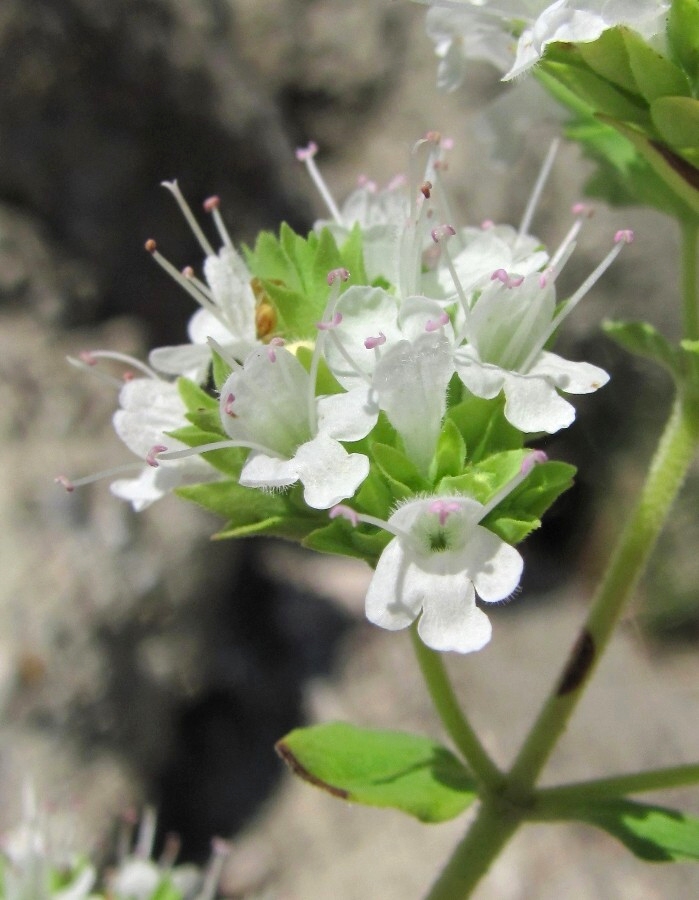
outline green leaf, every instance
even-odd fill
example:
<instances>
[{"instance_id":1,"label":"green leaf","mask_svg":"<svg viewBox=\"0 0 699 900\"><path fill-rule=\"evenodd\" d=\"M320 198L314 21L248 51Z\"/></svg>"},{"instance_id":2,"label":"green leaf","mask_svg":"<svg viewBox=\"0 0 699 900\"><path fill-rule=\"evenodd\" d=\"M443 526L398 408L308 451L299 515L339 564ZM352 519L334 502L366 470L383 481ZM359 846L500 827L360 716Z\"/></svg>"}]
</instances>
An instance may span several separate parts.
<instances>
[{"instance_id":1,"label":"green leaf","mask_svg":"<svg viewBox=\"0 0 699 900\"><path fill-rule=\"evenodd\" d=\"M230 375L232 371L231 366L214 350L212 350L212 370L214 385L219 392Z\"/></svg>"},{"instance_id":2,"label":"green leaf","mask_svg":"<svg viewBox=\"0 0 699 900\"><path fill-rule=\"evenodd\" d=\"M670 51L676 61L683 69L687 75L695 91L699 90L699 0L673 0L668 17L667 34Z\"/></svg>"},{"instance_id":3,"label":"green leaf","mask_svg":"<svg viewBox=\"0 0 699 900\"><path fill-rule=\"evenodd\" d=\"M229 527L247 526L272 517L284 517L288 510L286 498L283 494L266 492L253 488L244 487L234 480L224 480L193 485L181 486L175 490L179 496L197 503L207 509L229 520Z\"/></svg>"},{"instance_id":4,"label":"green leaf","mask_svg":"<svg viewBox=\"0 0 699 900\"><path fill-rule=\"evenodd\" d=\"M350 273L350 284L361 285L368 283L368 277L366 271L363 250L363 243L362 230L359 223L355 223L349 236L340 249L340 253L342 260L342 264L347 268Z\"/></svg>"},{"instance_id":5,"label":"green leaf","mask_svg":"<svg viewBox=\"0 0 699 900\"><path fill-rule=\"evenodd\" d=\"M601 801L586 800L580 801L585 805L560 812L555 818L585 822L602 829L620 841L636 856L648 862L667 862L685 860L699 860L699 819L668 808L640 803L621 798Z\"/></svg>"},{"instance_id":6,"label":"green leaf","mask_svg":"<svg viewBox=\"0 0 699 900\"><path fill-rule=\"evenodd\" d=\"M355 497L357 507L363 511L378 518L387 519L395 502L395 498L387 483L376 466L371 465L369 474L360 487Z\"/></svg>"},{"instance_id":7,"label":"green leaf","mask_svg":"<svg viewBox=\"0 0 699 900\"><path fill-rule=\"evenodd\" d=\"M649 102L655 101L658 97L690 94L690 86L685 73L666 57L650 46L635 31L626 28L620 29L634 80L644 98Z\"/></svg>"},{"instance_id":8,"label":"green leaf","mask_svg":"<svg viewBox=\"0 0 699 900\"><path fill-rule=\"evenodd\" d=\"M477 462L485 456L501 451L520 448L523 443L522 433L508 422L504 415L504 398L500 396L491 400L484 400L467 393L461 401L448 409L446 416L455 423L464 440L470 462Z\"/></svg>"},{"instance_id":9,"label":"green leaf","mask_svg":"<svg viewBox=\"0 0 699 900\"><path fill-rule=\"evenodd\" d=\"M292 731L276 745L277 752L295 774L312 784L343 800L371 806L398 809L424 822L441 822L457 817L472 803L476 796L474 782L465 768L449 750L427 738L405 733L364 729L342 723L332 723Z\"/></svg>"},{"instance_id":10,"label":"green leaf","mask_svg":"<svg viewBox=\"0 0 699 900\"><path fill-rule=\"evenodd\" d=\"M185 417L197 429L212 435L217 435L219 439L225 439L227 436L221 424L221 418L218 410L207 409L202 411L192 412L187 413ZM190 443L191 447L195 443ZM198 442L203 444L203 441Z\"/></svg>"},{"instance_id":11,"label":"green leaf","mask_svg":"<svg viewBox=\"0 0 699 900\"><path fill-rule=\"evenodd\" d=\"M392 539L392 535L380 529L376 529L366 525L360 525L356 528L344 519L338 518L325 525L310 532L302 541L303 545L318 552L340 555L361 559L374 567L387 543Z\"/></svg>"},{"instance_id":12,"label":"green leaf","mask_svg":"<svg viewBox=\"0 0 699 900\"><path fill-rule=\"evenodd\" d=\"M607 320L602 323L602 329L607 336L629 352L652 360L666 368L674 375L678 375L678 358L676 349L651 324L644 322L628 322Z\"/></svg>"},{"instance_id":13,"label":"green leaf","mask_svg":"<svg viewBox=\"0 0 699 900\"><path fill-rule=\"evenodd\" d=\"M414 465L405 455L395 448L378 442L371 445L371 457L390 486L396 499L401 499L422 491L430 490L430 484L422 476Z\"/></svg>"},{"instance_id":14,"label":"green leaf","mask_svg":"<svg viewBox=\"0 0 699 900\"><path fill-rule=\"evenodd\" d=\"M183 895L181 891L174 886L169 876L166 876L159 884L152 894L150 895L149 900L183 900Z\"/></svg>"},{"instance_id":15,"label":"green leaf","mask_svg":"<svg viewBox=\"0 0 699 900\"><path fill-rule=\"evenodd\" d=\"M194 413L204 410L215 410L218 414L218 401L199 386L192 381L184 377L177 378L177 385L180 396L188 411Z\"/></svg>"},{"instance_id":16,"label":"green leaf","mask_svg":"<svg viewBox=\"0 0 699 900\"><path fill-rule=\"evenodd\" d=\"M574 47L577 52L593 72L617 86L636 96L640 94L638 83L631 66L625 40L625 30L618 27L605 30L599 38L592 42L579 43Z\"/></svg>"},{"instance_id":17,"label":"green leaf","mask_svg":"<svg viewBox=\"0 0 699 900\"><path fill-rule=\"evenodd\" d=\"M463 471L466 453L466 446L462 435L453 419L445 418L438 440L435 454L431 467L430 474L434 483L447 476L457 476Z\"/></svg>"},{"instance_id":18,"label":"green leaf","mask_svg":"<svg viewBox=\"0 0 699 900\"><path fill-rule=\"evenodd\" d=\"M554 77L594 111L625 122L630 122L645 128L650 122L646 105L641 99L615 86L589 69L578 66L571 66L544 58L540 64L544 72Z\"/></svg>"},{"instance_id":19,"label":"green leaf","mask_svg":"<svg viewBox=\"0 0 699 900\"><path fill-rule=\"evenodd\" d=\"M689 97L675 96L671 97L667 96L655 100L651 105L651 114L653 122L663 140L686 160L696 166L699 161L699 101Z\"/></svg>"}]
</instances>

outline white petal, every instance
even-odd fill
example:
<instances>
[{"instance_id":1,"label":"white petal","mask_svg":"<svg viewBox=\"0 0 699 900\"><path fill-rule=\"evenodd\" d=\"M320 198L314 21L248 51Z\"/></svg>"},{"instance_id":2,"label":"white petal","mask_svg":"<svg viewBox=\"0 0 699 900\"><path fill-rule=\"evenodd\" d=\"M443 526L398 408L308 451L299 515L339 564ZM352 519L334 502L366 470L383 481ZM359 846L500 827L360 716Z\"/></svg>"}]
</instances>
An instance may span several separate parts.
<instances>
[{"instance_id":1,"label":"white petal","mask_svg":"<svg viewBox=\"0 0 699 900\"><path fill-rule=\"evenodd\" d=\"M377 422L379 409L371 389L365 386L361 386L342 393L321 398L317 403L318 415L318 430L337 440L348 441L360 440L368 434Z\"/></svg>"},{"instance_id":2,"label":"white petal","mask_svg":"<svg viewBox=\"0 0 699 900\"><path fill-rule=\"evenodd\" d=\"M242 469L239 482L242 486L258 488L278 488L287 487L299 480L298 469L294 460L282 459L257 452L252 452L248 458Z\"/></svg>"},{"instance_id":3,"label":"white petal","mask_svg":"<svg viewBox=\"0 0 699 900\"><path fill-rule=\"evenodd\" d=\"M211 362L211 352L206 344L186 344L176 346L156 348L149 353L149 364L159 372L169 375L181 375L201 385L206 379Z\"/></svg>"},{"instance_id":4,"label":"white petal","mask_svg":"<svg viewBox=\"0 0 699 900\"><path fill-rule=\"evenodd\" d=\"M498 395L502 389L505 381L506 374L500 367L480 362L473 348L467 347L461 347L454 356L455 368L462 382L475 396L485 399L491 399Z\"/></svg>"},{"instance_id":5,"label":"white petal","mask_svg":"<svg viewBox=\"0 0 699 900\"><path fill-rule=\"evenodd\" d=\"M366 616L372 623L389 630L398 630L406 627L414 621L422 606L422 597L413 592L408 596L405 590L405 581L408 575L408 561L401 543L396 537L386 547L380 557L366 595Z\"/></svg>"},{"instance_id":6,"label":"white petal","mask_svg":"<svg viewBox=\"0 0 699 900\"><path fill-rule=\"evenodd\" d=\"M479 597L486 602L494 602L502 600L509 596L519 584L523 567L523 560L518 551L484 527L476 526L468 544L469 568L469 575L472 579Z\"/></svg>"},{"instance_id":7,"label":"white petal","mask_svg":"<svg viewBox=\"0 0 699 900\"><path fill-rule=\"evenodd\" d=\"M140 512L175 489L186 484L195 484L215 480L221 475L203 459L199 457L190 457L185 459L168 462L164 461L156 468L145 464L137 478L116 480L110 484L110 490L113 495L131 503L134 510Z\"/></svg>"},{"instance_id":8,"label":"white petal","mask_svg":"<svg viewBox=\"0 0 699 900\"><path fill-rule=\"evenodd\" d=\"M407 454L421 471L427 472L434 453L446 407L446 390L454 369L450 344L445 335L425 333L414 342L402 341L381 357L376 369L374 383L381 407L402 438Z\"/></svg>"},{"instance_id":9,"label":"white petal","mask_svg":"<svg viewBox=\"0 0 699 900\"><path fill-rule=\"evenodd\" d=\"M492 628L488 617L476 606L473 586L462 578L441 578L438 593L425 600L423 612L418 624L418 633L425 644L438 651L454 651L462 653L474 652L483 648L491 638Z\"/></svg>"},{"instance_id":10,"label":"white petal","mask_svg":"<svg viewBox=\"0 0 699 900\"><path fill-rule=\"evenodd\" d=\"M296 452L293 462L304 485L304 499L309 506L316 509L328 509L343 500L352 497L369 472L369 459L361 454L349 454L341 444L322 433L312 440L300 446Z\"/></svg>"},{"instance_id":11,"label":"white petal","mask_svg":"<svg viewBox=\"0 0 699 900\"><path fill-rule=\"evenodd\" d=\"M508 373L505 382L505 391L506 401L504 413L509 422L524 432L531 433L542 431L552 434L563 428L568 427L575 419L575 410L572 405L559 396L554 386L546 379L541 377Z\"/></svg>"},{"instance_id":12,"label":"white petal","mask_svg":"<svg viewBox=\"0 0 699 900\"><path fill-rule=\"evenodd\" d=\"M527 373L545 376L558 388L568 393L575 394L582 394L594 392L609 381L609 375L602 369L589 363L570 361L550 352L543 352L536 363Z\"/></svg>"},{"instance_id":13,"label":"white petal","mask_svg":"<svg viewBox=\"0 0 699 900\"><path fill-rule=\"evenodd\" d=\"M165 437L165 432L173 431L186 425L184 404L179 394L176 384L149 378L138 378L126 383L121 389L119 399L122 409L116 411L113 417L113 423L117 434L132 452L144 459L154 445L166 443L170 447L182 447L180 443Z\"/></svg>"},{"instance_id":14,"label":"white petal","mask_svg":"<svg viewBox=\"0 0 699 900\"><path fill-rule=\"evenodd\" d=\"M226 345L232 340L234 336L229 328L224 325L219 318L215 316L205 309L198 309L190 319L188 325L188 334L193 343L205 345L208 337L213 337L220 345Z\"/></svg>"}]
</instances>

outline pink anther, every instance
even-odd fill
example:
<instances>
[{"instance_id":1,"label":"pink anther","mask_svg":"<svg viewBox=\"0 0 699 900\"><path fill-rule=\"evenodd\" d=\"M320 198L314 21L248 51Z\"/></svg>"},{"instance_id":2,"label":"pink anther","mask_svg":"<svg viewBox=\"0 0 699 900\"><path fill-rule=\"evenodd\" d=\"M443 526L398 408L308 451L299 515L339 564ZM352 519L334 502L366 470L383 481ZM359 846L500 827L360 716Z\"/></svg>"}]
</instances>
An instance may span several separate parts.
<instances>
[{"instance_id":1,"label":"pink anther","mask_svg":"<svg viewBox=\"0 0 699 900\"><path fill-rule=\"evenodd\" d=\"M65 475L60 475L54 478L54 482L64 487L67 492L72 492L76 489L73 484Z\"/></svg>"},{"instance_id":2,"label":"pink anther","mask_svg":"<svg viewBox=\"0 0 699 900\"><path fill-rule=\"evenodd\" d=\"M550 279L554 274L554 270L550 267L549 267L539 274L538 282L541 289L544 289L548 284Z\"/></svg>"},{"instance_id":3,"label":"pink anther","mask_svg":"<svg viewBox=\"0 0 699 900\"><path fill-rule=\"evenodd\" d=\"M446 151L450 151L454 148L455 142L453 138L449 137L442 137L440 145L442 149Z\"/></svg>"},{"instance_id":4,"label":"pink anther","mask_svg":"<svg viewBox=\"0 0 699 900\"><path fill-rule=\"evenodd\" d=\"M323 321L316 323L316 328L321 331L328 331L333 329L337 327L342 321L342 315L340 312L336 312L330 321Z\"/></svg>"},{"instance_id":5,"label":"pink anther","mask_svg":"<svg viewBox=\"0 0 699 900\"><path fill-rule=\"evenodd\" d=\"M548 458L547 454L543 451L538 449L531 452L523 461L521 465L521 474L526 475L537 465L546 462Z\"/></svg>"},{"instance_id":6,"label":"pink anther","mask_svg":"<svg viewBox=\"0 0 699 900\"><path fill-rule=\"evenodd\" d=\"M215 195L208 198L204 201L203 206L204 210L209 213L213 212L213 210L218 209L220 205L220 198Z\"/></svg>"},{"instance_id":7,"label":"pink anther","mask_svg":"<svg viewBox=\"0 0 699 900\"><path fill-rule=\"evenodd\" d=\"M377 185L375 181L371 180L368 176L364 175L360 175L357 180L357 187L365 189L370 193L376 193L377 189Z\"/></svg>"},{"instance_id":8,"label":"pink anther","mask_svg":"<svg viewBox=\"0 0 699 900\"><path fill-rule=\"evenodd\" d=\"M146 456L146 461L149 466L156 468L159 466L159 462L156 457L161 453L167 451L167 447L163 445L154 445L151 449Z\"/></svg>"},{"instance_id":9,"label":"pink anther","mask_svg":"<svg viewBox=\"0 0 699 900\"><path fill-rule=\"evenodd\" d=\"M194 278L195 274L194 269L190 266L186 266L182 271L183 277L189 280Z\"/></svg>"},{"instance_id":10,"label":"pink anther","mask_svg":"<svg viewBox=\"0 0 699 900\"><path fill-rule=\"evenodd\" d=\"M297 160L304 162L314 157L318 151L318 147L316 143L312 141L304 148L297 148L295 152Z\"/></svg>"},{"instance_id":11,"label":"pink anther","mask_svg":"<svg viewBox=\"0 0 699 900\"><path fill-rule=\"evenodd\" d=\"M155 239L148 239L145 243L145 247L146 251L152 254L157 251L157 245Z\"/></svg>"},{"instance_id":12,"label":"pink anther","mask_svg":"<svg viewBox=\"0 0 699 900\"><path fill-rule=\"evenodd\" d=\"M233 409L233 404L235 401L235 397L233 393L229 393L226 398L224 405L224 410L225 414L231 417L236 418L237 416Z\"/></svg>"},{"instance_id":13,"label":"pink anther","mask_svg":"<svg viewBox=\"0 0 699 900\"><path fill-rule=\"evenodd\" d=\"M381 346L386 343L386 337L384 333L380 331L378 336L373 336L367 337L364 341L364 345L366 349L371 350Z\"/></svg>"},{"instance_id":14,"label":"pink anther","mask_svg":"<svg viewBox=\"0 0 699 900\"><path fill-rule=\"evenodd\" d=\"M431 236L434 242L437 243L455 235L456 231L454 227L448 224L445 224L438 226L431 231Z\"/></svg>"},{"instance_id":15,"label":"pink anther","mask_svg":"<svg viewBox=\"0 0 699 900\"><path fill-rule=\"evenodd\" d=\"M441 526L445 525L448 518L452 513L457 512L461 509L461 504L455 500L450 500L436 499L428 507L430 513L437 515Z\"/></svg>"},{"instance_id":16,"label":"pink anther","mask_svg":"<svg viewBox=\"0 0 699 900\"><path fill-rule=\"evenodd\" d=\"M624 243L629 244L633 242L635 236L633 230L629 229L624 229L617 231L614 237L614 243Z\"/></svg>"},{"instance_id":17,"label":"pink anther","mask_svg":"<svg viewBox=\"0 0 699 900\"><path fill-rule=\"evenodd\" d=\"M338 279L345 282L350 278L350 272L346 268L340 267L338 268L328 271L327 280L328 285L332 285Z\"/></svg>"},{"instance_id":18,"label":"pink anther","mask_svg":"<svg viewBox=\"0 0 699 900\"><path fill-rule=\"evenodd\" d=\"M481 229L486 231L491 229L495 227L495 222L490 219L486 219L481 222Z\"/></svg>"},{"instance_id":19,"label":"pink anther","mask_svg":"<svg viewBox=\"0 0 699 900\"><path fill-rule=\"evenodd\" d=\"M442 327L449 323L450 319L446 312L441 312L437 318L428 320L425 326L425 331L430 333L438 330Z\"/></svg>"},{"instance_id":20,"label":"pink anther","mask_svg":"<svg viewBox=\"0 0 699 900\"><path fill-rule=\"evenodd\" d=\"M125 383L127 383L134 380L135 376L136 375L132 372L130 371L126 371L122 374L122 378Z\"/></svg>"},{"instance_id":21,"label":"pink anther","mask_svg":"<svg viewBox=\"0 0 699 900\"><path fill-rule=\"evenodd\" d=\"M97 364L97 360L94 356L90 351L81 351L79 355L80 360L89 366L93 366Z\"/></svg>"},{"instance_id":22,"label":"pink anther","mask_svg":"<svg viewBox=\"0 0 699 900\"><path fill-rule=\"evenodd\" d=\"M423 139L431 143L440 144L441 140L441 133L436 130L428 130L425 135Z\"/></svg>"},{"instance_id":23,"label":"pink anther","mask_svg":"<svg viewBox=\"0 0 699 900\"><path fill-rule=\"evenodd\" d=\"M281 347L285 344L284 339L280 337L273 337L266 348L267 355L270 362L275 363L277 359L276 348Z\"/></svg>"},{"instance_id":24,"label":"pink anther","mask_svg":"<svg viewBox=\"0 0 699 900\"><path fill-rule=\"evenodd\" d=\"M331 520L337 518L343 518L351 523L355 528L358 523L358 515L356 511L345 505L340 504L333 507L329 512L329 517Z\"/></svg>"},{"instance_id":25,"label":"pink anther","mask_svg":"<svg viewBox=\"0 0 699 900\"><path fill-rule=\"evenodd\" d=\"M404 173L399 173L392 178L388 183L386 187L386 191L392 191L400 188L405 186L407 182L407 179Z\"/></svg>"},{"instance_id":26,"label":"pink anther","mask_svg":"<svg viewBox=\"0 0 699 900\"><path fill-rule=\"evenodd\" d=\"M589 218L593 216L595 212L594 208L588 204L581 202L576 202L571 208L572 214L577 217L585 217Z\"/></svg>"}]
</instances>

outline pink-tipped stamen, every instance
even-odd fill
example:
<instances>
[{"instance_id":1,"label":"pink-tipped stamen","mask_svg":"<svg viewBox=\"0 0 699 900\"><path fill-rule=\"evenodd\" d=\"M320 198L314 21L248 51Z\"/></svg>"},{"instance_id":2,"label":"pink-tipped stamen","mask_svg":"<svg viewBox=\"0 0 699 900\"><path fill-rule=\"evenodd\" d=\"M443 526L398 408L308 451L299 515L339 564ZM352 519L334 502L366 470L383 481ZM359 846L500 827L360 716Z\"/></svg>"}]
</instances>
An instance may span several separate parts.
<instances>
[{"instance_id":1,"label":"pink-tipped stamen","mask_svg":"<svg viewBox=\"0 0 699 900\"><path fill-rule=\"evenodd\" d=\"M310 142L306 148L297 148L295 152L297 160L304 163L311 178L316 188L320 194L332 217L339 226L344 224L342 216L324 180L321 175L314 158L319 149L315 142Z\"/></svg>"},{"instance_id":2,"label":"pink-tipped stamen","mask_svg":"<svg viewBox=\"0 0 699 900\"><path fill-rule=\"evenodd\" d=\"M204 210L208 213L212 213L216 209L220 208L220 198L216 195L208 198L203 202L203 206Z\"/></svg>"},{"instance_id":3,"label":"pink-tipped stamen","mask_svg":"<svg viewBox=\"0 0 699 900\"><path fill-rule=\"evenodd\" d=\"M520 471L525 476L537 465L541 464L548 461L548 456L543 450L535 449L526 457L522 463Z\"/></svg>"},{"instance_id":4,"label":"pink-tipped stamen","mask_svg":"<svg viewBox=\"0 0 699 900\"><path fill-rule=\"evenodd\" d=\"M375 349L385 344L387 339L385 334L380 331L378 336L373 336L367 337L364 341L364 345L366 349L371 350Z\"/></svg>"},{"instance_id":5,"label":"pink-tipped stamen","mask_svg":"<svg viewBox=\"0 0 699 900\"><path fill-rule=\"evenodd\" d=\"M524 280L524 276L520 276L515 274L510 274L504 269L501 268L494 271L491 276L491 281L500 281L506 288L511 289L521 286Z\"/></svg>"},{"instance_id":6,"label":"pink-tipped stamen","mask_svg":"<svg viewBox=\"0 0 699 900\"><path fill-rule=\"evenodd\" d=\"M54 478L54 482L64 487L66 491L70 493L75 490L75 484L69 479L63 475L59 475Z\"/></svg>"},{"instance_id":7,"label":"pink-tipped stamen","mask_svg":"<svg viewBox=\"0 0 699 900\"><path fill-rule=\"evenodd\" d=\"M146 463L153 468L159 467L159 460L157 459L158 455L167 451L168 447L164 445L154 445L149 451L145 458Z\"/></svg>"},{"instance_id":8,"label":"pink-tipped stamen","mask_svg":"<svg viewBox=\"0 0 699 900\"><path fill-rule=\"evenodd\" d=\"M343 317L340 312L335 312L331 320L329 321L323 321L316 323L316 328L320 331L328 331L338 327L341 324Z\"/></svg>"},{"instance_id":9,"label":"pink-tipped stamen","mask_svg":"<svg viewBox=\"0 0 699 900\"><path fill-rule=\"evenodd\" d=\"M155 380L160 380L156 372L146 364L136 358L129 355L115 351L101 350L95 351L82 351L79 355L79 360L87 367L91 368L97 365L99 359L123 363L134 369L141 372L146 376Z\"/></svg>"},{"instance_id":10,"label":"pink-tipped stamen","mask_svg":"<svg viewBox=\"0 0 699 900\"><path fill-rule=\"evenodd\" d=\"M438 516L440 524L443 528L446 523L449 516L461 509L461 504L455 500L450 500L438 499L429 504L428 510L431 513Z\"/></svg>"},{"instance_id":11,"label":"pink-tipped stamen","mask_svg":"<svg viewBox=\"0 0 699 900\"><path fill-rule=\"evenodd\" d=\"M443 224L436 227L431 231L432 240L437 244L446 243L450 237L453 237L456 233L456 229L451 225L447 224Z\"/></svg>"},{"instance_id":12,"label":"pink-tipped stamen","mask_svg":"<svg viewBox=\"0 0 699 900\"><path fill-rule=\"evenodd\" d=\"M71 493L76 489L101 480L130 472L139 471L143 469L143 461L136 461L109 468L78 479L70 479L63 475L60 475L54 478L54 482L62 486L67 492Z\"/></svg>"},{"instance_id":13,"label":"pink-tipped stamen","mask_svg":"<svg viewBox=\"0 0 699 900\"><path fill-rule=\"evenodd\" d=\"M635 237L633 230L629 229L623 229L616 232L614 238L614 243L617 244L621 243L628 244L632 243Z\"/></svg>"},{"instance_id":14,"label":"pink-tipped stamen","mask_svg":"<svg viewBox=\"0 0 699 900\"><path fill-rule=\"evenodd\" d=\"M590 218L594 216L595 212L595 208L592 206L583 202L578 202L572 205L571 210L572 214L577 217L581 217Z\"/></svg>"},{"instance_id":15,"label":"pink-tipped stamen","mask_svg":"<svg viewBox=\"0 0 699 900\"><path fill-rule=\"evenodd\" d=\"M337 281L344 282L348 281L350 277L350 271L343 267L339 267L328 272L327 279L327 283L330 287Z\"/></svg>"},{"instance_id":16,"label":"pink-tipped stamen","mask_svg":"<svg viewBox=\"0 0 699 900\"><path fill-rule=\"evenodd\" d=\"M195 278L186 277L158 251L154 241L148 240L145 247L155 260L167 273L176 282L203 308L209 312L227 329L229 328L220 308L213 302L211 292Z\"/></svg>"},{"instance_id":17,"label":"pink-tipped stamen","mask_svg":"<svg viewBox=\"0 0 699 900\"><path fill-rule=\"evenodd\" d=\"M407 182L407 178L404 173L400 173L393 176L387 184L385 190L390 192L401 188L406 186Z\"/></svg>"},{"instance_id":18,"label":"pink-tipped stamen","mask_svg":"<svg viewBox=\"0 0 699 900\"><path fill-rule=\"evenodd\" d=\"M429 319L425 325L425 331L429 333L434 332L447 325L450 321L448 314L446 312L442 312L436 319Z\"/></svg>"},{"instance_id":19,"label":"pink-tipped stamen","mask_svg":"<svg viewBox=\"0 0 699 900\"><path fill-rule=\"evenodd\" d=\"M351 508L345 505L339 504L329 510L329 517L332 521L337 518L342 518L348 521L355 527L358 525L359 521L358 513Z\"/></svg>"},{"instance_id":20,"label":"pink-tipped stamen","mask_svg":"<svg viewBox=\"0 0 699 900\"><path fill-rule=\"evenodd\" d=\"M486 219L481 222L481 230L487 231L493 229L495 226L495 222L491 219Z\"/></svg>"},{"instance_id":21,"label":"pink-tipped stamen","mask_svg":"<svg viewBox=\"0 0 699 900\"><path fill-rule=\"evenodd\" d=\"M237 418L237 414L233 411L233 404L235 401L235 397L233 393L229 393L226 399L224 406L224 410L225 414L233 418Z\"/></svg>"},{"instance_id":22,"label":"pink-tipped stamen","mask_svg":"<svg viewBox=\"0 0 699 900\"><path fill-rule=\"evenodd\" d=\"M372 180L367 176L362 174L358 176L357 180L357 184L358 188L366 190L368 193L375 194L378 189L376 182Z\"/></svg>"}]
</instances>

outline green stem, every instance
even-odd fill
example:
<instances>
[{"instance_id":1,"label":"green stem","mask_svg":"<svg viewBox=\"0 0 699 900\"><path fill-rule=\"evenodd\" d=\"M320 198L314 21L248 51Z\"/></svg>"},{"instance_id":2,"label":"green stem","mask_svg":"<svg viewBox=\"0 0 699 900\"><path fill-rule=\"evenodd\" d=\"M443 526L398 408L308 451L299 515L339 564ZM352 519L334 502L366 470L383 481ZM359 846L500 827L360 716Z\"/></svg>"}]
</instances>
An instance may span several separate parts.
<instances>
[{"instance_id":1,"label":"green stem","mask_svg":"<svg viewBox=\"0 0 699 900\"><path fill-rule=\"evenodd\" d=\"M623 532L589 614L560 680L545 703L510 772L511 784L517 793L529 792L565 727L607 644L623 610L634 590L693 458L699 429L696 410L680 396L676 401L650 467L647 480L633 512Z\"/></svg>"},{"instance_id":2,"label":"green stem","mask_svg":"<svg viewBox=\"0 0 699 900\"><path fill-rule=\"evenodd\" d=\"M440 654L432 650L423 643L418 634L416 626L412 626L411 633L416 657L431 698L446 730L480 782L491 791L496 791L502 788L504 781L503 775L488 754L460 707L446 672L443 660Z\"/></svg>"},{"instance_id":3,"label":"green stem","mask_svg":"<svg viewBox=\"0 0 699 900\"><path fill-rule=\"evenodd\" d=\"M505 806L497 801L485 802L481 805L478 815L464 838L457 847L449 861L427 896L425 900L461 900L470 896L472 892L517 828L521 819L514 808Z\"/></svg>"},{"instance_id":4,"label":"green stem","mask_svg":"<svg viewBox=\"0 0 699 900\"><path fill-rule=\"evenodd\" d=\"M630 774L603 778L542 789L536 792L536 806L552 803L598 798L603 799L616 796L680 787L699 782L699 763L673 767L669 767Z\"/></svg>"},{"instance_id":5,"label":"green stem","mask_svg":"<svg viewBox=\"0 0 699 900\"><path fill-rule=\"evenodd\" d=\"M693 340L699 339L699 277L697 261L698 249L699 224L693 219L681 223L682 241L682 279L681 286L684 332L684 337Z\"/></svg>"}]
</instances>

